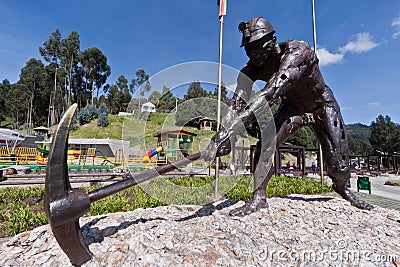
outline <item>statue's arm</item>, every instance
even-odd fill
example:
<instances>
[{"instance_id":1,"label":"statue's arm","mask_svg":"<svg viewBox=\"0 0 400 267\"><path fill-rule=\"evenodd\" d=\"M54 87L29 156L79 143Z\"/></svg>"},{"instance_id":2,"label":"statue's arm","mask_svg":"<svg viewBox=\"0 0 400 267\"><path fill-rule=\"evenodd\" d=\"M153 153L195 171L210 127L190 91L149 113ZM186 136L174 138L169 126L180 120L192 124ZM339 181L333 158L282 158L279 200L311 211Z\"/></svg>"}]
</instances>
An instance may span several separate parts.
<instances>
[{"instance_id":1,"label":"statue's arm","mask_svg":"<svg viewBox=\"0 0 400 267\"><path fill-rule=\"evenodd\" d=\"M235 92L233 97L231 106L232 108L235 112L240 113L249 103L250 98L254 81L254 78L251 77L251 72L250 68L246 65L240 72L237 78L237 84Z\"/></svg>"},{"instance_id":2,"label":"statue's arm","mask_svg":"<svg viewBox=\"0 0 400 267\"><path fill-rule=\"evenodd\" d=\"M269 109L279 98L283 98L288 95L293 87L303 75L307 75L307 71L317 62L318 62L313 52L305 42L296 42L283 53L278 71L271 76L266 85L260 92L256 93L254 97L250 100L249 104L245 109L238 117L228 116L226 117L225 126L224 124L225 130L218 132L212 139L213 141L208 148L210 155L224 155L230 152L229 145L229 140L238 133L241 132L256 119L256 117L266 113Z\"/></svg>"},{"instance_id":3,"label":"statue's arm","mask_svg":"<svg viewBox=\"0 0 400 267\"><path fill-rule=\"evenodd\" d=\"M307 43L301 41L297 41L292 43L282 57L280 66L278 71L273 74L263 89L259 93L256 97L262 97L271 103L275 103L277 99L281 97L284 98L291 93L291 90L303 75L307 75L307 72L311 70L313 65L317 64L318 60L312 50Z\"/></svg>"},{"instance_id":4,"label":"statue's arm","mask_svg":"<svg viewBox=\"0 0 400 267\"><path fill-rule=\"evenodd\" d=\"M254 120L256 116L263 114L280 98L283 98L290 93L290 91L300 78L311 68L312 64L317 63L316 58L314 53L308 45L304 42L296 42L288 48L288 50L282 55L281 62L279 69L270 78L263 89L254 95L246 109L236 120L227 131L233 133L238 130L238 124L244 124L246 126Z\"/></svg>"},{"instance_id":5,"label":"statue's arm","mask_svg":"<svg viewBox=\"0 0 400 267\"><path fill-rule=\"evenodd\" d=\"M222 126L225 128L232 123L245 108L249 103L253 85L254 83L254 78L251 78L251 71L248 65L245 65L241 70L238 75L237 80L236 89L232 99L229 104L229 108L227 113L222 117Z\"/></svg>"}]
</instances>

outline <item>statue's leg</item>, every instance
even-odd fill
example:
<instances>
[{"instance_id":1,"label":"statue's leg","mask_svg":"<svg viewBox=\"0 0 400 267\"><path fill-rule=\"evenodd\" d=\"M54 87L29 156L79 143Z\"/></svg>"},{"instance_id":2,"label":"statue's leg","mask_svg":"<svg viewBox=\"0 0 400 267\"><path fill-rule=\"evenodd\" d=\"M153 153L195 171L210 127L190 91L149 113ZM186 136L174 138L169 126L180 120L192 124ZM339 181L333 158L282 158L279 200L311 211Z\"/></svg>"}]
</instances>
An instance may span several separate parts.
<instances>
[{"instance_id":1,"label":"statue's leg","mask_svg":"<svg viewBox=\"0 0 400 267\"><path fill-rule=\"evenodd\" d=\"M272 125L267 124L262 133L261 139L257 144L255 155L255 161L256 167L253 175L254 183L254 187L253 196L243 206L231 211L229 215L236 216L244 216L259 210L259 209L268 207L266 199L266 189L269 181L273 173L273 165L272 161L276 146L278 146L292 134L302 127L303 123L301 116L288 117L292 114L291 109L290 109L283 105L282 105L274 116L274 121L275 127L271 127Z\"/></svg>"},{"instance_id":2,"label":"statue's leg","mask_svg":"<svg viewBox=\"0 0 400 267\"><path fill-rule=\"evenodd\" d=\"M345 127L338 105L335 100L327 103L321 111L316 114L313 126L322 147L324 162L327 167L327 172L333 183L333 187L336 192L345 199L349 201L352 205L362 209L371 210L373 206L357 198L346 186L347 181L350 179L349 156L348 142Z\"/></svg>"}]
</instances>

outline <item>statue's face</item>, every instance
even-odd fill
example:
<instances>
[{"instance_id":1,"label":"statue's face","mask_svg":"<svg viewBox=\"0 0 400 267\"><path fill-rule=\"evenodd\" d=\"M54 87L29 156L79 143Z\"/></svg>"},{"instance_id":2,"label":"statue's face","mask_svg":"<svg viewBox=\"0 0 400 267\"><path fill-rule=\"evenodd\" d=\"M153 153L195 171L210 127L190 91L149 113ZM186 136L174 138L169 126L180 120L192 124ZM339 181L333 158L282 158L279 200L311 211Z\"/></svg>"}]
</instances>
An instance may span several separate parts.
<instances>
[{"instance_id":1,"label":"statue's face","mask_svg":"<svg viewBox=\"0 0 400 267\"><path fill-rule=\"evenodd\" d=\"M252 63L257 67L261 67L270 55L272 52L274 45L274 39L271 39L266 41L265 39L261 39L248 44L245 47L246 54L249 58Z\"/></svg>"}]
</instances>

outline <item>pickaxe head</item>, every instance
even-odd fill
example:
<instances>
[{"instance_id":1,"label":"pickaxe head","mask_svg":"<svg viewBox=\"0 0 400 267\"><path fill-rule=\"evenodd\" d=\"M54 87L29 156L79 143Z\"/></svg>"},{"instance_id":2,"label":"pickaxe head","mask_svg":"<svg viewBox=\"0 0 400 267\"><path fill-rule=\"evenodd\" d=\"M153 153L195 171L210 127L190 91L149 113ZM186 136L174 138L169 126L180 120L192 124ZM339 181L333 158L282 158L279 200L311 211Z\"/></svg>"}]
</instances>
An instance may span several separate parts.
<instances>
[{"instance_id":1,"label":"pickaxe head","mask_svg":"<svg viewBox=\"0 0 400 267\"><path fill-rule=\"evenodd\" d=\"M87 246L82 235L79 224L79 217L90 210L90 202L88 194L84 191L71 188L68 175L67 156L69 129L77 106L75 103L67 111L61 120L54 135L54 139L50 148L47 166L45 184L45 196L44 207L49 224L56 239L60 246L74 265L80 265L91 259L92 255Z\"/></svg>"}]
</instances>

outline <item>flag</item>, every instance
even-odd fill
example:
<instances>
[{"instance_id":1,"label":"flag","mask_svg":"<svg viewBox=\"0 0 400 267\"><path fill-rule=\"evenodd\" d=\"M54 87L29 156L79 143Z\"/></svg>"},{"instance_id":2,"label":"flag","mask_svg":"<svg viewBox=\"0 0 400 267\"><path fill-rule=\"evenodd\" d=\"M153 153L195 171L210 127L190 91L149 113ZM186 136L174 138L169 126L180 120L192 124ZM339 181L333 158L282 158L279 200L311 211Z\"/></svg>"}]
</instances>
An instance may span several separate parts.
<instances>
[{"instance_id":1,"label":"flag","mask_svg":"<svg viewBox=\"0 0 400 267\"><path fill-rule=\"evenodd\" d=\"M218 0L217 3L217 4L219 7L219 17L220 19L224 16L226 15L226 4L227 0Z\"/></svg>"}]
</instances>

